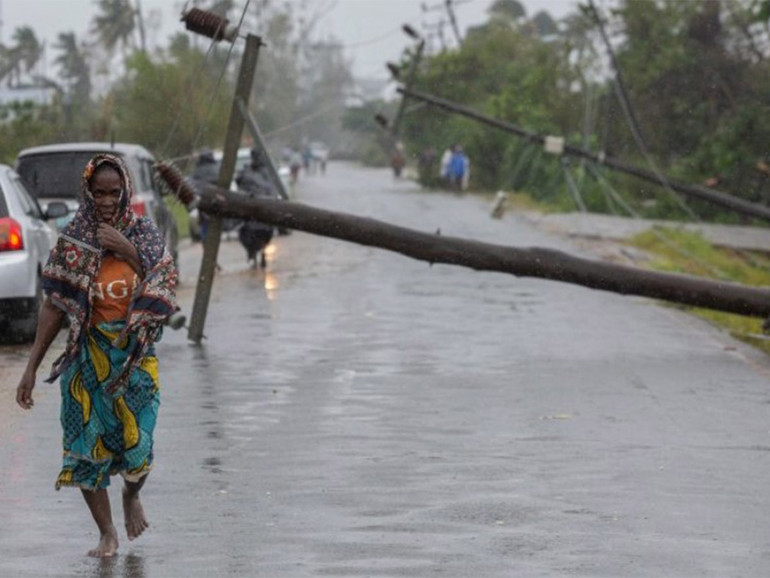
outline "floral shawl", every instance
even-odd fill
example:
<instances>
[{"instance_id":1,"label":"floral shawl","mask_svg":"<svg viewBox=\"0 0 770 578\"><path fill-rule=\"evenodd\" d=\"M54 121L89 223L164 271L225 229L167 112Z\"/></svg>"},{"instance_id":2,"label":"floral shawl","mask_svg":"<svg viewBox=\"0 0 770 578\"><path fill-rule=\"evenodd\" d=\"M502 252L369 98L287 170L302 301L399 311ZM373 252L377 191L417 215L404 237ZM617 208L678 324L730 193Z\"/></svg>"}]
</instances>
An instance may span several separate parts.
<instances>
[{"instance_id":1,"label":"floral shawl","mask_svg":"<svg viewBox=\"0 0 770 578\"><path fill-rule=\"evenodd\" d=\"M178 273L160 232L150 219L136 216L131 205L133 187L126 167L118 157L106 154L97 154L86 166L82 180L82 202L73 220L64 227L43 271L43 290L52 303L69 315L70 325L65 351L54 363L47 382L52 382L75 360L87 337L93 300L92 287L106 251L100 247L97 237L98 224L94 199L89 189L89 180L98 166L106 163L115 168L120 176L123 188L114 226L136 247L142 267L142 281L133 294L122 334L114 341L118 344L128 332L137 336L136 346L112 381L105 386L108 392L118 396L125 389L131 370L142 360L151 344L159 338L164 322L176 310L175 291Z\"/></svg>"}]
</instances>

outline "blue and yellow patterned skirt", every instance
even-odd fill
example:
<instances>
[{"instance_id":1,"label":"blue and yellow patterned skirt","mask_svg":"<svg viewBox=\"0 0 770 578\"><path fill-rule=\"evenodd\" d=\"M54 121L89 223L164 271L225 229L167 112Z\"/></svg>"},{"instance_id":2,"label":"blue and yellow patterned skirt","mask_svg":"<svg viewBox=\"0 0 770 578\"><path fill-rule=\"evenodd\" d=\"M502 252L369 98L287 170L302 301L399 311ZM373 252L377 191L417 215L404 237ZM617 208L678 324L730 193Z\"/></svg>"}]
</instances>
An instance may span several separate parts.
<instances>
[{"instance_id":1,"label":"blue and yellow patterned skirt","mask_svg":"<svg viewBox=\"0 0 770 578\"><path fill-rule=\"evenodd\" d=\"M71 486L94 490L109 487L111 475L120 474L129 481L137 481L151 470L153 459L153 436L159 405L159 387L157 359L153 347L132 371L128 385L121 395L115 396L106 393L105 386L109 384L135 345L131 336L117 346L112 344L124 326L123 321L100 324L89 329L86 343L81 349L77 361L63 372L60 379L62 403L60 417L63 430L63 467L56 482L56 490L63 486Z\"/></svg>"}]
</instances>

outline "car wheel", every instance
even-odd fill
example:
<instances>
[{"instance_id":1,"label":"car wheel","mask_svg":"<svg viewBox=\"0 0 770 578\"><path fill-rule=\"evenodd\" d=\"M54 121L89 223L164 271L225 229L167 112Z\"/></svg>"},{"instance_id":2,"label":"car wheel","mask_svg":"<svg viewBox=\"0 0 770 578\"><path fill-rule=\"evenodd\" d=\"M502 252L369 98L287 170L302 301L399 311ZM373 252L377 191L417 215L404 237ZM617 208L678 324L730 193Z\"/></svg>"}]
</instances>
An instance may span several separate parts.
<instances>
[{"instance_id":1,"label":"car wheel","mask_svg":"<svg viewBox=\"0 0 770 578\"><path fill-rule=\"evenodd\" d=\"M40 272L38 272L35 295L29 302L27 314L21 318L10 322L10 330L11 340L17 343L25 343L35 340L39 312L44 299L42 287L42 278Z\"/></svg>"}]
</instances>

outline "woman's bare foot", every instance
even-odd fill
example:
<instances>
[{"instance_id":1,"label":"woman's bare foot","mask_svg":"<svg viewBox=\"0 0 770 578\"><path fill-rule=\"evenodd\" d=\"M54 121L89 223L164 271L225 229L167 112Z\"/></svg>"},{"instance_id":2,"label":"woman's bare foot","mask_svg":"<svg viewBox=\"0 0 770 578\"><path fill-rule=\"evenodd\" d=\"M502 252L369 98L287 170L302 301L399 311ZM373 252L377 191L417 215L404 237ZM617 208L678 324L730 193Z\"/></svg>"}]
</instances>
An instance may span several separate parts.
<instances>
[{"instance_id":1,"label":"woman's bare foot","mask_svg":"<svg viewBox=\"0 0 770 578\"><path fill-rule=\"evenodd\" d=\"M111 530L101 536L98 546L88 552L88 556L98 558L112 557L116 554L118 547L118 539L117 532L114 527Z\"/></svg>"},{"instance_id":2,"label":"woman's bare foot","mask_svg":"<svg viewBox=\"0 0 770 578\"><path fill-rule=\"evenodd\" d=\"M138 492L132 492L123 487L123 507L124 511L126 532L129 540L133 540L143 533L149 526L144 514L143 508L139 496Z\"/></svg>"}]
</instances>

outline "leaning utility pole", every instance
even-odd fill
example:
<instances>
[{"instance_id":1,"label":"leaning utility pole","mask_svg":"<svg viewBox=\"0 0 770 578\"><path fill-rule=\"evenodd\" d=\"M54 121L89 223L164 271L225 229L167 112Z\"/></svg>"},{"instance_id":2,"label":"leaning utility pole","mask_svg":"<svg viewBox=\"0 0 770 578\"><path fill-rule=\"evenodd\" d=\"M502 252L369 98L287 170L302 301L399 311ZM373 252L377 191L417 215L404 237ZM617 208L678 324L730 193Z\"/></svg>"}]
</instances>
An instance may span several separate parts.
<instances>
[{"instance_id":1,"label":"leaning utility pole","mask_svg":"<svg viewBox=\"0 0 770 578\"><path fill-rule=\"evenodd\" d=\"M662 182L659 174L628 164L616 159L591 152L563 142L563 139L538 134L508 122L485 115L467 107L442 98L404 87L396 90L403 95L451 113L458 114L524 139L531 143L545 145L550 141L556 140L560 141L559 153L586 159L615 170L628 174L657 185L667 185L673 190L696 199L725 207L737 213L763 220L770 221L770 207L750 202L721 191L698 185L683 183L667 178Z\"/></svg>"},{"instance_id":2,"label":"leaning utility pole","mask_svg":"<svg viewBox=\"0 0 770 578\"><path fill-rule=\"evenodd\" d=\"M406 79L405 86L409 88L413 87L422 58L426 42L424 38L417 36L419 40L413 57L411 60L409 71ZM402 96L396 115L390 127L390 138L393 144L397 143L400 126L404 113L408 97ZM413 29L405 27L405 30L409 30L413 31Z\"/></svg>"},{"instance_id":3,"label":"leaning utility pole","mask_svg":"<svg viewBox=\"0 0 770 578\"><path fill-rule=\"evenodd\" d=\"M239 102L248 103L251 92L260 49L262 42L260 37L248 33L239 72L227 130L218 182L221 189L228 189L233 177L237 153L240 144L244 126L244 118L239 108ZM222 232L222 219L214 214L209 222L209 226L203 246L203 257L199 274L188 333L188 339L199 344L203 337L203 331L213 284ZM229 39L232 43L237 37L237 30L228 26L228 21L210 13L195 8L185 15L187 28L215 39Z\"/></svg>"},{"instance_id":4,"label":"leaning utility pole","mask_svg":"<svg viewBox=\"0 0 770 578\"><path fill-rule=\"evenodd\" d=\"M272 181L281 198L288 200L289 196L286 190L285 186L276 169L273 161L257 123L244 101L240 98L235 98L240 112L251 134L254 146L262 152L269 173Z\"/></svg>"}]
</instances>

